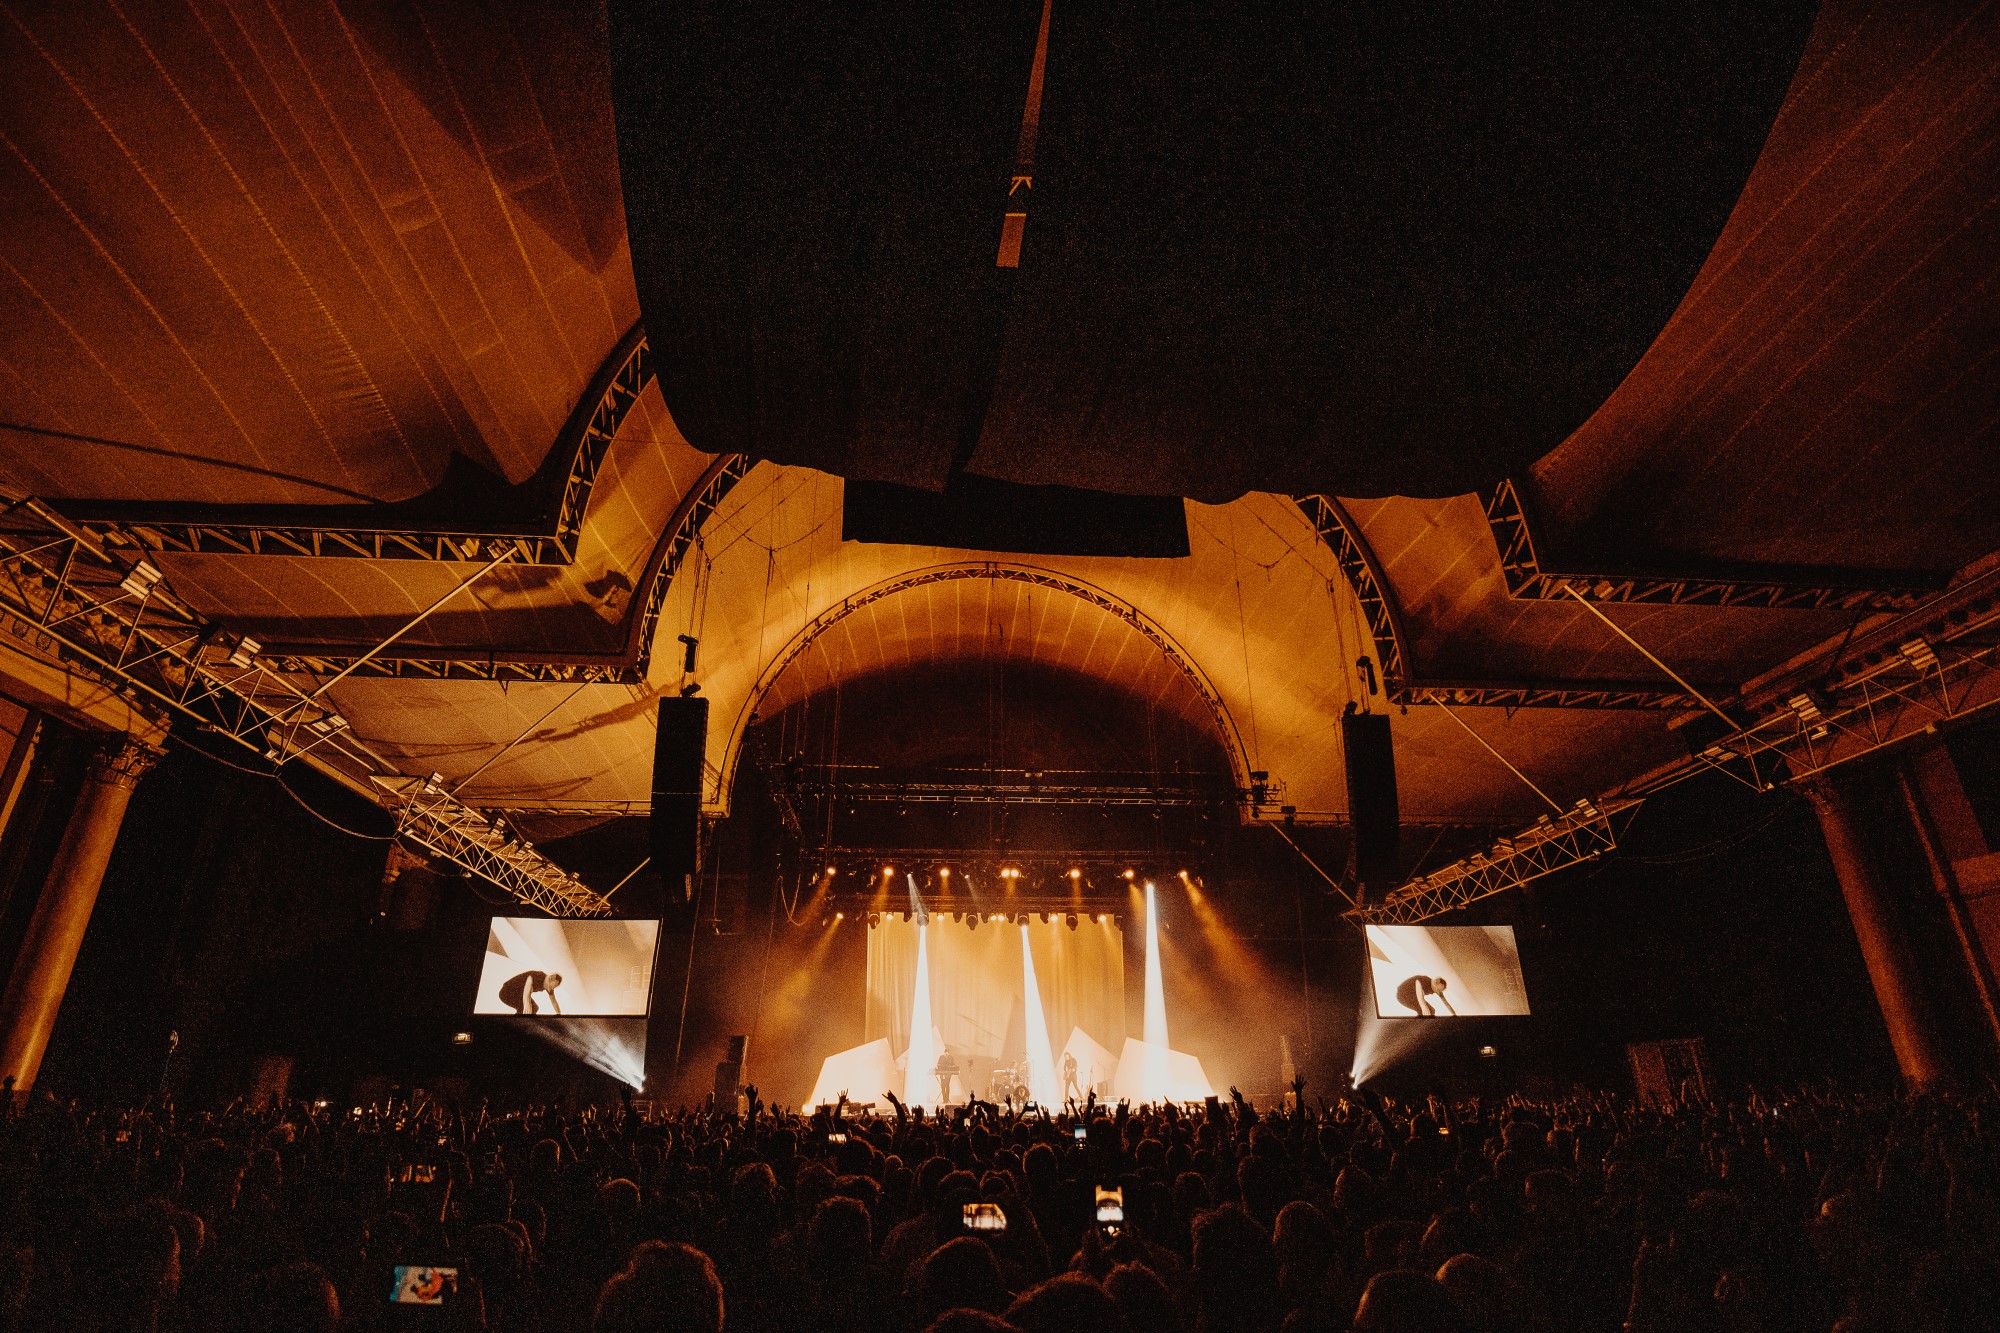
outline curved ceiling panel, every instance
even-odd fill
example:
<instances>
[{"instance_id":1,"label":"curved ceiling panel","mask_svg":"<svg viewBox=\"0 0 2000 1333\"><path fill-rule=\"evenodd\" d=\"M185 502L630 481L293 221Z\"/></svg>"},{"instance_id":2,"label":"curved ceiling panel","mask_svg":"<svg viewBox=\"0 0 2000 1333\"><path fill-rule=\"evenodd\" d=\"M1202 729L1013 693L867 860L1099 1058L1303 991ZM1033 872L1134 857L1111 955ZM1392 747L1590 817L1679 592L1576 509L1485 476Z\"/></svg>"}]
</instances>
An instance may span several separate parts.
<instances>
[{"instance_id":1,"label":"curved ceiling panel","mask_svg":"<svg viewBox=\"0 0 2000 1333\"><path fill-rule=\"evenodd\" d=\"M1490 680L1620 682L1672 690L1674 684L1638 650L1608 629L1591 611L1569 599L1541 600L1510 597L1484 507L1475 495L1439 500L1399 498L1353 501L1347 506L1372 549L1400 609L1412 675L1433 681ZM1745 681L1744 661L1778 662L1850 627L1861 613L1837 610L1768 610L1751 606L1615 605L1598 608L1694 684L1727 693Z\"/></svg>"},{"instance_id":2,"label":"curved ceiling panel","mask_svg":"<svg viewBox=\"0 0 2000 1333\"><path fill-rule=\"evenodd\" d=\"M642 309L670 373L666 400L696 446L937 489L957 466L1009 481L1222 500L1249 490L1451 494L1488 484L1557 445L1602 403L1665 325L1721 231L1785 93L1815 9L1801 0L1709 0L1664 11L1630 6L1474 9L1450 3L1324 6L1055 5L1039 55L1035 0L1000 6L891 5L861 21L842 9L686 0L613 0L611 30L621 167Z\"/></svg>"},{"instance_id":3,"label":"curved ceiling panel","mask_svg":"<svg viewBox=\"0 0 2000 1333\"><path fill-rule=\"evenodd\" d=\"M86 1L8 10L0 25L0 195L0 479L42 497L296 503L406 499L436 484L454 452L518 482L539 464L582 388L637 314L618 213L600 20L588 10L467 16L433 5L340 8L326 0L249 7L202 1L129 8Z\"/></svg>"},{"instance_id":4,"label":"curved ceiling panel","mask_svg":"<svg viewBox=\"0 0 2000 1333\"><path fill-rule=\"evenodd\" d=\"M822 625L770 681L757 707L760 717L780 712L813 693L886 670L944 662L1042 665L1114 682L1149 706L1203 727L1216 725L1200 689L1145 635L1112 612L1052 586L999 576L915 582Z\"/></svg>"},{"instance_id":5,"label":"curved ceiling panel","mask_svg":"<svg viewBox=\"0 0 2000 1333\"><path fill-rule=\"evenodd\" d=\"M1950 574L2000 544L2000 275L2000 8L1993 5L1883 5L1844 0L1826 5L1795 83L1733 216L1688 298L1632 374L1573 438L1533 468L1531 492L1546 542L1571 566L1685 569L1700 560Z\"/></svg>"}]
</instances>

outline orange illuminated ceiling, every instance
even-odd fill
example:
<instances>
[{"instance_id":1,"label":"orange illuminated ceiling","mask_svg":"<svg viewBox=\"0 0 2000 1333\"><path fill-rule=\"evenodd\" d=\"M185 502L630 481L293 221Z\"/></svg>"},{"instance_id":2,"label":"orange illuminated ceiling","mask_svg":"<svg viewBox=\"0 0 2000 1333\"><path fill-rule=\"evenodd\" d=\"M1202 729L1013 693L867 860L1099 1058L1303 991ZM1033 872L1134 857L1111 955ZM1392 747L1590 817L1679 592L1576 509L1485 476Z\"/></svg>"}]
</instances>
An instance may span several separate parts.
<instances>
[{"instance_id":1,"label":"orange illuminated ceiling","mask_svg":"<svg viewBox=\"0 0 2000 1333\"><path fill-rule=\"evenodd\" d=\"M496 569L414 630L383 661L419 664L400 675L355 674L331 693L358 732L413 773L469 774L517 739L465 794L478 805L602 812L645 808L654 698L682 685L676 634L700 639L699 680L715 704L710 797L721 809L751 718L844 680L917 662L1015 657L1103 678L1217 727L1242 770L1270 771L1305 818L1341 818L1346 799L1332 719L1367 692L1364 655L1417 702L1395 715L1405 815L1493 824L1533 817L1540 801L1416 686L1456 689L1463 721L1565 802L1686 751L1667 723L1694 706L1654 665L1574 600L1536 595L1535 570L1604 577L1600 609L1705 690L1725 695L1785 660L1914 600L2000 547L1996 270L2000 270L2000 7L1826 6L1767 143L1714 251L1665 329L1595 416L1514 479L1512 512L1491 494L1350 499L1331 529L1289 498L1254 492L1218 505L1188 504L1191 555L1165 561L1038 557L842 542L840 478L768 462L725 469L681 438L656 379L616 386L640 314L621 206L605 18L583 6L511 5L473 22L439 4L191 3L136 9L80 0L0 18L0 484L153 543L172 589L205 614L325 671L371 647L485 563L468 544L356 557L353 533L544 534L554 555ZM239 537L344 533L318 554L243 554ZM1077 484L1119 485L1120 460L1077 455ZM1632 577L1683 580L1684 594L1629 598ZM1535 566L1507 547L1509 513L1532 531ZM586 425L615 399L615 427L591 455Z\"/></svg>"}]
</instances>

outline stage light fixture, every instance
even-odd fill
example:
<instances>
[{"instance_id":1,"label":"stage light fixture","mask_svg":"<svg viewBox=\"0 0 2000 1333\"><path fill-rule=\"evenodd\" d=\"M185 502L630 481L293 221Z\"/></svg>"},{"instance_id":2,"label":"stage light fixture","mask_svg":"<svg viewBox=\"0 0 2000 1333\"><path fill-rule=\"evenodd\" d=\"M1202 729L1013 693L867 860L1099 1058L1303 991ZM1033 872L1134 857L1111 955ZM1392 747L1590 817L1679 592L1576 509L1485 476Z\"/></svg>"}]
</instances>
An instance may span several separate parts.
<instances>
[{"instance_id":1,"label":"stage light fixture","mask_svg":"<svg viewBox=\"0 0 2000 1333\"><path fill-rule=\"evenodd\" d=\"M1129 881L1136 879L1136 870L1128 868L1123 871L1122 877Z\"/></svg>"},{"instance_id":2,"label":"stage light fixture","mask_svg":"<svg viewBox=\"0 0 2000 1333\"><path fill-rule=\"evenodd\" d=\"M1109 922L1110 918L1109 914L1104 913L1100 913L1097 918L1098 923L1105 924Z\"/></svg>"},{"instance_id":3,"label":"stage light fixture","mask_svg":"<svg viewBox=\"0 0 2000 1333\"><path fill-rule=\"evenodd\" d=\"M966 923L968 930L975 930L980 923L980 919L979 914L975 913L967 914Z\"/></svg>"},{"instance_id":4,"label":"stage light fixture","mask_svg":"<svg viewBox=\"0 0 2000 1333\"><path fill-rule=\"evenodd\" d=\"M261 643L253 638L245 636L237 640L228 657L229 665L240 668L248 668L261 651Z\"/></svg>"},{"instance_id":5,"label":"stage light fixture","mask_svg":"<svg viewBox=\"0 0 2000 1333\"><path fill-rule=\"evenodd\" d=\"M1478 1053L1482 1058L1492 1058L1497 1056L1497 1049L1492 1045L1489 1044L1480 1046Z\"/></svg>"},{"instance_id":6,"label":"stage light fixture","mask_svg":"<svg viewBox=\"0 0 2000 1333\"><path fill-rule=\"evenodd\" d=\"M952 873L948 865L939 868L939 875L940 879L948 880Z\"/></svg>"},{"instance_id":7,"label":"stage light fixture","mask_svg":"<svg viewBox=\"0 0 2000 1333\"><path fill-rule=\"evenodd\" d=\"M474 1035L468 1031L459 1031L454 1033L452 1040L453 1044L459 1046L471 1045Z\"/></svg>"},{"instance_id":8,"label":"stage light fixture","mask_svg":"<svg viewBox=\"0 0 2000 1333\"><path fill-rule=\"evenodd\" d=\"M1919 636L1899 645L1898 650L1911 666L1921 672L1927 672L1938 668L1940 664L1933 647L1925 638Z\"/></svg>"},{"instance_id":9,"label":"stage light fixture","mask_svg":"<svg viewBox=\"0 0 2000 1333\"><path fill-rule=\"evenodd\" d=\"M1004 920L1003 914L995 913L989 916L988 920L993 923L998 923Z\"/></svg>"},{"instance_id":10,"label":"stage light fixture","mask_svg":"<svg viewBox=\"0 0 2000 1333\"><path fill-rule=\"evenodd\" d=\"M134 597L145 598L162 579L162 572L148 561L141 559L132 568L121 581L120 587Z\"/></svg>"},{"instance_id":11,"label":"stage light fixture","mask_svg":"<svg viewBox=\"0 0 2000 1333\"><path fill-rule=\"evenodd\" d=\"M871 929L877 928L881 923L881 919L879 914L871 911L866 918L866 924Z\"/></svg>"},{"instance_id":12,"label":"stage light fixture","mask_svg":"<svg viewBox=\"0 0 2000 1333\"><path fill-rule=\"evenodd\" d=\"M1068 872L1068 877L1073 880L1077 880L1081 878L1082 871L1078 868L1071 868Z\"/></svg>"},{"instance_id":13,"label":"stage light fixture","mask_svg":"<svg viewBox=\"0 0 2000 1333\"><path fill-rule=\"evenodd\" d=\"M894 866L883 866L881 874L884 879L892 878L894 874Z\"/></svg>"},{"instance_id":14,"label":"stage light fixture","mask_svg":"<svg viewBox=\"0 0 2000 1333\"><path fill-rule=\"evenodd\" d=\"M825 875L828 877L832 877L836 876L838 872L836 867L828 866L825 871Z\"/></svg>"},{"instance_id":15,"label":"stage light fixture","mask_svg":"<svg viewBox=\"0 0 2000 1333\"><path fill-rule=\"evenodd\" d=\"M1072 931L1078 930L1079 922L1078 914L1071 913L1066 916L1066 925Z\"/></svg>"},{"instance_id":16,"label":"stage light fixture","mask_svg":"<svg viewBox=\"0 0 2000 1333\"><path fill-rule=\"evenodd\" d=\"M844 911L836 911L834 914L833 920L837 923L844 919Z\"/></svg>"}]
</instances>

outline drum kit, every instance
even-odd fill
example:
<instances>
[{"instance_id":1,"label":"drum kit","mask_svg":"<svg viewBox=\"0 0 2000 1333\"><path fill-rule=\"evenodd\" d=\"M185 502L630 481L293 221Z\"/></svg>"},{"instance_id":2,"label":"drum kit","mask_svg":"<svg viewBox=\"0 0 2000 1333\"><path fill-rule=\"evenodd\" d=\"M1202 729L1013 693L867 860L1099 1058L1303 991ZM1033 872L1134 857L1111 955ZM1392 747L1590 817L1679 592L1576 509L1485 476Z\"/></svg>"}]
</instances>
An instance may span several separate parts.
<instances>
[{"instance_id":1,"label":"drum kit","mask_svg":"<svg viewBox=\"0 0 2000 1333\"><path fill-rule=\"evenodd\" d=\"M1014 1064L997 1064L993 1067L988 1098L996 1103L1011 1099L1016 1105L1024 1104L1031 1098L1028 1084L1029 1070L1025 1061Z\"/></svg>"}]
</instances>

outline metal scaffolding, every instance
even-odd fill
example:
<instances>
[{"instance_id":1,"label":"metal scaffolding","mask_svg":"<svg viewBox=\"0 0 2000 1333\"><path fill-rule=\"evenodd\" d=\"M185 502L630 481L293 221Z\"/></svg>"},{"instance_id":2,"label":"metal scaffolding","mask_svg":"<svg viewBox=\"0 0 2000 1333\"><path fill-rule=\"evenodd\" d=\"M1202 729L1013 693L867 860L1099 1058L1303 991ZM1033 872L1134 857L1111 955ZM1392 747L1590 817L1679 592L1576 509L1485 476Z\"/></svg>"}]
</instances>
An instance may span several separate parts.
<instances>
[{"instance_id":1,"label":"metal scaffolding","mask_svg":"<svg viewBox=\"0 0 2000 1333\"><path fill-rule=\"evenodd\" d=\"M258 642L214 624L175 597L138 543L120 543L115 534L85 532L32 499L13 499L0 513L0 618L23 650L100 682L164 723L177 716L246 747L275 764L300 758L396 811L398 834L491 881L526 904L560 915L602 915L611 909L599 895L494 820L398 770L356 737L317 683L304 688L262 658Z\"/></svg>"},{"instance_id":2,"label":"metal scaffolding","mask_svg":"<svg viewBox=\"0 0 2000 1333\"><path fill-rule=\"evenodd\" d=\"M1487 852L1477 853L1400 886L1379 903L1360 906L1347 914L1351 918L1375 924L1411 924L1451 911L1582 862L1594 860L1617 847L1616 820L1635 810L1642 802L1635 797L1602 804L1584 801L1558 817L1546 815L1511 837L1499 838Z\"/></svg>"}]
</instances>

